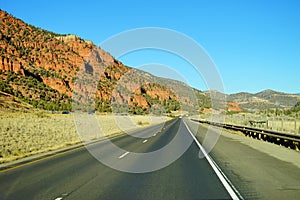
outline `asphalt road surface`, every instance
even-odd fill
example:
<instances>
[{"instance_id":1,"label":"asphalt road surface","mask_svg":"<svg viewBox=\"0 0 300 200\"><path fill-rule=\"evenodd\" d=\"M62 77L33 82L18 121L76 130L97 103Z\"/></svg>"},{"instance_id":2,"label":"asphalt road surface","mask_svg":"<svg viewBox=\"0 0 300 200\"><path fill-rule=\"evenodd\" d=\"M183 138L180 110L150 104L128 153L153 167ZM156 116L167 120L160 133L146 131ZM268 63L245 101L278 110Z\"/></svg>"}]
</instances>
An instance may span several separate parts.
<instances>
[{"instance_id":1,"label":"asphalt road surface","mask_svg":"<svg viewBox=\"0 0 300 200\"><path fill-rule=\"evenodd\" d=\"M285 147L254 139L237 134L237 132L223 131L210 154L214 160L222 170L244 199L279 199L277 200L287 199L291 200L300 198L300 152L286 148ZM186 122L192 132L197 134L197 139L202 143L207 133L208 126L190 121ZM215 130L216 128L210 126L210 129ZM210 134L215 134L213 130Z\"/></svg>"},{"instance_id":2,"label":"asphalt road surface","mask_svg":"<svg viewBox=\"0 0 300 200\"><path fill-rule=\"evenodd\" d=\"M192 140L192 142L179 158L166 167L152 172L142 173L129 173L116 170L103 164L93 157L85 147L81 148L34 162L21 166L0 172L0 199L36 199L40 200L83 199L173 199L231 199L232 197L228 190L207 159L198 159L199 147L193 139L188 129L182 119L176 119L166 123L161 131L158 126L145 129L139 132L150 136L147 138L141 138L125 135L112 139L112 143L125 150L119 151L111 148L108 141L104 141L98 142L89 146L95 153L107 158L116 167L126 164L125 167L134 169L138 166L159 166L160 162L164 160L168 160L176 151L180 152L185 149L185 145L180 143ZM180 137L176 142L176 149L162 154L157 158L157 162L146 163L141 159L135 158L133 152L144 153L156 151L171 143L175 137L176 133Z\"/></svg>"}]
</instances>

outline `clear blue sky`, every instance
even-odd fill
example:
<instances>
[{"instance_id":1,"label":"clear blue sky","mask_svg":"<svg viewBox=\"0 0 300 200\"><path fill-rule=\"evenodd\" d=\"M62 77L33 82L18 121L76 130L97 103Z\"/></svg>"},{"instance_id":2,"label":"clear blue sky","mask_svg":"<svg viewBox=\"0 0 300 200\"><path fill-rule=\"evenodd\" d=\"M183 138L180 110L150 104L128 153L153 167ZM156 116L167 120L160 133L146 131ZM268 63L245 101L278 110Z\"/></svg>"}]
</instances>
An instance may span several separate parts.
<instances>
[{"instance_id":1,"label":"clear blue sky","mask_svg":"<svg viewBox=\"0 0 300 200\"><path fill-rule=\"evenodd\" d=\"M233 93L243 91L255 93L265 89L271 89L291 93L300 93L300 1L282 0L271 1L259 0L224 0L164 1L160 0L142 1L98 1L39 0L26 1L22 0L1 0L0 8L31 24L54 32L75 34L85 39L92 40L95 44L99 44L106 39L120 32L135 28L148 27L161 27L175 30L187 35L202 45L214 61L222 77L226 93ZM130 54L121 58L124 64L134 67L148 62L160 63L171 66L180 74L187 76L194 73L182 62L165 53L146 51L141 53ZM202 90L206 89L199 77L190 76L189 84Z\"/></svg>"}]
</instances>

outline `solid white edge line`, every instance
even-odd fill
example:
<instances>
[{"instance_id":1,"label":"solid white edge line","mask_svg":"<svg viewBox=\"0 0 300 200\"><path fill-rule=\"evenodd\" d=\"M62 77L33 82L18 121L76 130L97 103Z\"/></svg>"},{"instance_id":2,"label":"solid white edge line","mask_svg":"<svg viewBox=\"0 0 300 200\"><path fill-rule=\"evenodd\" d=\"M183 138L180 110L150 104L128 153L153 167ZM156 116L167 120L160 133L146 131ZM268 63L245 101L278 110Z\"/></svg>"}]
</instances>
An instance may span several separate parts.
<instances>
[{"instance_id":1,"label":"solid white edge line","mask_svg":"<svg viewBox=\"0 0 300 200\"><path fill-rule=\"evenodd\" d=\"M183 121L187 129L198 146L203 153L208 162L211 166L218 177L227 191L231 197L231 198L235 200L239 200L240 199L237 195L238 191L235 189L233 185L230 181L221 170L213 160L207 153L205 149L204 149L200 143L196 138L187 125L184 121ZM239 195L241 196L240 193Z\"/></svg>"},{"instance_id":2,"label":"solid white edge line","mask_svg":"<svg viewBox=\"0 0 300 200\"><path fill-rule=\"evenodd\" d=\"M123 158L124 157L130 153L131 152L126 152L120 156L119 155L119 159Z\"/></svg>"}]
</instances>

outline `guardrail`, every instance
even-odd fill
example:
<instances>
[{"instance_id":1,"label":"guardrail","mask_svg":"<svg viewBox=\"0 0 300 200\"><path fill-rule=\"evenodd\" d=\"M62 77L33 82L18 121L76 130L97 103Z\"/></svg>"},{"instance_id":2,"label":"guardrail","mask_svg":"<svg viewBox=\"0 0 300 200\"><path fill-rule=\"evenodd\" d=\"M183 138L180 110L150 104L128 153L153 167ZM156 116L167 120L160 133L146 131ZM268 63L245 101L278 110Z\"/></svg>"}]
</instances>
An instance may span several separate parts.
<instances>
[{"instance_id":1,"label":"guardrail","mask_svg":"<svg viewBox=\"0 0 300 200\"><path fill-rule=\"evenodd\" d=\"M289 133L285 133L268 130L244 126L228 124L221 123L217 122L213 122L205 120L203 120L191 119L191 120L196 122L203 123L223 128L242 132L244 135L252 138L269 142L299 151L300 147L300 135L293 134Z\"/></svg>"}]
</instances>

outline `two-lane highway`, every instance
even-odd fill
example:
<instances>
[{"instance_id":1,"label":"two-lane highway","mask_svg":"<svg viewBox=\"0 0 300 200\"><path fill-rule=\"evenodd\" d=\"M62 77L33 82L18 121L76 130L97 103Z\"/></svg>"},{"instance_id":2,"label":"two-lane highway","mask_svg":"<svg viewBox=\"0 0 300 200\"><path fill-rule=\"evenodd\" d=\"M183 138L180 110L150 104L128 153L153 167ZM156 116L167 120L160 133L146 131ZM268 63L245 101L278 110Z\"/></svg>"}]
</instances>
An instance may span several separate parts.
<instances>
[{"instance_id":1,"label":"two-lane highway","mask_svg":"<svg viewBox=\"0 0 300 200\"><path fill-rule=\"evenodd\" d=\"M111 168L103 164L96 159L84 148L78 149L12 169L0 172L0 199L47 199L51 200L58 199L158 199L231 199L231 197L207 160L198 158L199 148L194 141L181 156L167 167L152 172L144 173L132 173L122 172ZM112 139L111 142L124 150L120 152L110 148L109 141L103 141L90 145L89 149L109 159L115 167L126 164L133 167L147 165L151 165L154 163L146 163L141 159L136 159L133 152L140 153L154 152L170 144L178 133L180 137L175 143L177 148L166 152L157 157L157 162L154 166L158 165L161 161L169 159L177 150L182 151L185 147L179 142L193 139L188 129L182 119L176 119L166 123L162 131L155 128L140 130L140 134L146 134L151 137L145 138L143 137L139 138L125 135Z\"/></svg>"}]
</instances>

